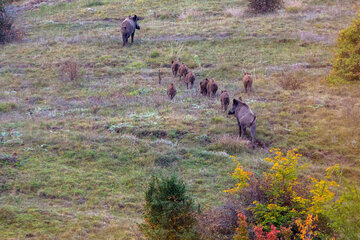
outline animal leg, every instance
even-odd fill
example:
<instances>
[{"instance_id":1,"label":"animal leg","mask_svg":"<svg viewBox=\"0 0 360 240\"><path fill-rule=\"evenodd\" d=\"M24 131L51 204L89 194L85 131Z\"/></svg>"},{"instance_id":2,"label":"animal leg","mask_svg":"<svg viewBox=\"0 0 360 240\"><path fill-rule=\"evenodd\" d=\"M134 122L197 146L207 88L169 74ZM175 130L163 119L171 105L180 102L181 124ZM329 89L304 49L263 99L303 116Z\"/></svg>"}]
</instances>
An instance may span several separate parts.
<instances>
[{"instance_id":1,"label":"animal leg","mask_svg":"<svg viewBox=\"0 0 360 240\"><path fill-rule=\"evenodd\" d=\"M250 127L251 138L252 136L252 143L254 149L255 147L255 137L256 127L256 123L252 123L254 124Z\"/></svg>"},{"instance_id":2,"label":"animal leg","mask_svg":"<svg viewBox=\"0 0 360 240\"><path fill-rule=\"evenodd\" d=\"M248 137L249 136L247 132L245 127L243 127L243 133L244 137L247 136Z\"/></svg>"},{"instance_id":3,"label":"animal leg","mask_svg":"<svg viewBox=\"0 0 360 240\"><path fill-rule=\"evenodd\" d=\"M242 135L242 131L241 126L239 121L238 120L239 133L239 137L240 139Z\"/></svg>"},{"instance_id":4,"label":"animal leg","mask_svg":"<svg viewBox=\"0 0 360 240\"><path fill-rule=\"evenodd\" d=\"M131 43L135 42L134 41L134 36L135 32L131 34Z\"/></svg>"},{"instance_id":5,"label":"animal leg","mask_svg":"<svg viewBox=\"0 0 360 240\"><path fill-rule=\"evenodd\" d=\"M126 34L123 34L122 37L123 42L123 46L127 45L126 44Z\"/></svg>"}]
</instances>

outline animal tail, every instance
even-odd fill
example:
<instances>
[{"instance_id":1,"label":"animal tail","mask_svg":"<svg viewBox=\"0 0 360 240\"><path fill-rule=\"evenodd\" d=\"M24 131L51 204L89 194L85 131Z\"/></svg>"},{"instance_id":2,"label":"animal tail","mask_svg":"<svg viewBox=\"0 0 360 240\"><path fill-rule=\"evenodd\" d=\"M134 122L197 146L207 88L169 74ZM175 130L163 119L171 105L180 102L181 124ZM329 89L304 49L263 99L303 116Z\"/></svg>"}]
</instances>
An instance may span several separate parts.
<instances>
[{"instance_id":1,"label":"animal tail","mask_svg":"<svg viewBox=\"0 0 360 240\"><path fill-rule=\"evenodd\" d=\"M250 125L251 126L252 126L256 119L256 116L254 116L254 118Z\"/></svg>"}]
</instances>

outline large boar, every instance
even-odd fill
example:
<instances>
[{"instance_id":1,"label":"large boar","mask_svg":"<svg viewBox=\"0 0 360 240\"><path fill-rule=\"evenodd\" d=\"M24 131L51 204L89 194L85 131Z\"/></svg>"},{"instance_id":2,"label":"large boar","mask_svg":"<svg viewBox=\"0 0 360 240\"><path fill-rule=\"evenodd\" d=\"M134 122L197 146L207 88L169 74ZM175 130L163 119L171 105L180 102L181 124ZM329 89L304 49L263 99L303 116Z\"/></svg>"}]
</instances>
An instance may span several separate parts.
<instances>
[{"instance_id":1,"label":"large boar","mask_svg":"<svg viewBox=\"0 0 360 240\"><path fill-rule=\"evenodd\" d=\"M239 137L243 136L242 135L242 130L244 133L244 135L247 135L246 128L249 128L251 133L253 148L254 146L255 141L256 123L256 117L254 113L253 113L248 105L236 99L233 99L233 104L232 109L227 113L230 115L234 114L237 119L238 124L239 128Z\"/></svg>"},{"instance_id":2,"label":"large boar","mask_svg":"<svg viewBox=\"0 0 360 240\"><path fill-rule=\"evenodd\" d=\"M131 41L133 44L135 31L136 29L140 30L140 27L137 22L139 20L136 14L135 16L130 16L123 21L121 27L122 36L123 42L123 46L124 46L128 43L128 39L131 35Z\"/></svg>"}]
</instances>

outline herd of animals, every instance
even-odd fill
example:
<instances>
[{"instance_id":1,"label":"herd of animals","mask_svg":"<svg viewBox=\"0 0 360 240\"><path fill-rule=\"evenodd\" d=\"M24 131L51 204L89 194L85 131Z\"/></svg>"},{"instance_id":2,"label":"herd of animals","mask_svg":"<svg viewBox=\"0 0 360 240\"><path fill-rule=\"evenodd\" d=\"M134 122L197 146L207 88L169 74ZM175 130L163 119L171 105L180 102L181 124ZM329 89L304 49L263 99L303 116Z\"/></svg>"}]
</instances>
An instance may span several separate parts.
<instances>
[{"instance_id":1,"label":"herd of animals","mask_svg":"<svg viewBox=\"0 0 360 240\"><path fill-rule=\"evenodd\" d=\"M239 129L239 137L241 137L242 133L247 134L246 129L249 128L252 140L253 147L254 147L256 126L256 117L247 104L242 101L241 97L238 99L233 98L233 104L232 109L227 113L230 115L235 115L238 123ZM182 76L188 90L189 84L192 89L195 81L195 76L191 70L183 63L181 64L176 60L171 62L171 68L173 76L177 77L178 74L181 82ZM217 92L219 88L217 83L212 79L204 78L200 83L200 93L204 96L215 97ZM229 93L225 90L221 90L220 99L221 104L221 108L225 113L230 103L230 98ZM252 91L253 79L249 73L245 73L242 80L244 86L244 90L246 93ZM171 101L176 95L176 88L174 83L170 83L167 88L167 95ZM159 84L161 81L160 70L159 72Z\"/></svg>"},{"instance_id":2,"label":"herd of animals","mask_svg":"<svg viewBox=\"0 0 360 240\"><path fill-rule=\"evenodd\" d=\"M242 137L242 134L247 135L246 129L249 128L252 140L252 145L254 148L256 125L256 117L247 104L243 102L241 98L235 99L234 97L232 109L227 113L230 115L235 115L238 123L239 131L239 137ZM180 64L177 60L171 62L172 75L176 78L178 74L181 82L182 76L186 85L187 89L193 88L194 84L196 78L194 74L184 63ZM142 19L136 15L127 17L122 23L121 28L123 42L123 46L128 45L128 40L131 36L131 41L133 44L136 29L140 30L140 27L137 21ZM204 96L215 97L218 90L218 86L214 79L206 78L200 82L200 93ZM220 96L221 108L225 113L230 103L230 97L227 90L222 90ZM250 73L245 73L243 80L242 78L245 92L252 91L252 86L253 80ZM171 101L176 95L176 88L174 83L170 83L167 89L167 95ZM161 82L161 74L159 69L159 85Z\"/></svg>"}]
</instances>

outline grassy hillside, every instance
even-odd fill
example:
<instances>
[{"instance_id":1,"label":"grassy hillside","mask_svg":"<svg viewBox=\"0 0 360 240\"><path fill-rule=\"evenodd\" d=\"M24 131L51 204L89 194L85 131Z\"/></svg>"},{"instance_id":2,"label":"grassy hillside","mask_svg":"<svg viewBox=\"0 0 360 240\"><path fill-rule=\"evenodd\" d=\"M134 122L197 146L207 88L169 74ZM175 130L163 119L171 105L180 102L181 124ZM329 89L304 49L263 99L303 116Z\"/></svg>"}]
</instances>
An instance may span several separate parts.
<instances>
[{"instance_id":1,"label":"grassy hillside","mask_svg":"<svg viewBox=\"0 0 360 240\"><path fill-rule=\"evenodd\" d=\"M340 163L344 175L351 181L357 182L360 172L360 84L331 85L324 79L330 69L336 35L356 17L357 1L323 0L286 1L286 8L275 14L252 16L246 13L246 1L184 0L146 0L60 1L49 0L39 4L35 1L18 2L16 24L22 26L27 35L23 41L0 46L0 239L22 239L29 236L39 239L141 239L137 224L142 221L144 191L151 174L166 171L175 171L184 178L196 200L205 209L219 205L226 194L222 192L233 184L230 174L235 165L227 156L238 155L247 167L256 169L273 146L285 149L298 148L305 162L311 164L309 175L317 175L334 163ZM214 77L222 89L228 89L231 98L242 96L257 115L257 149L251 150L246 141L237 139L238 128L234 117L221 112L219 98L211 99L199 95L198 84L205 77ZM194 70L197 78L194 89L186 90L185 84L172 77L169 64L175 56ZM121 19L133 13L145 18L139 22L141 30L136 32L134 45L123 48L120 33ZM67 81L60 70L61 63L69 59L81 65L80 78L75 81ZM244 71L254 74L254 93L244 94L241 79ZM172 102L166 98L166 86L174 81L178 93ZM157 72L162 71L162 84L158 85Z\"/></svg>"}]
</instances>

